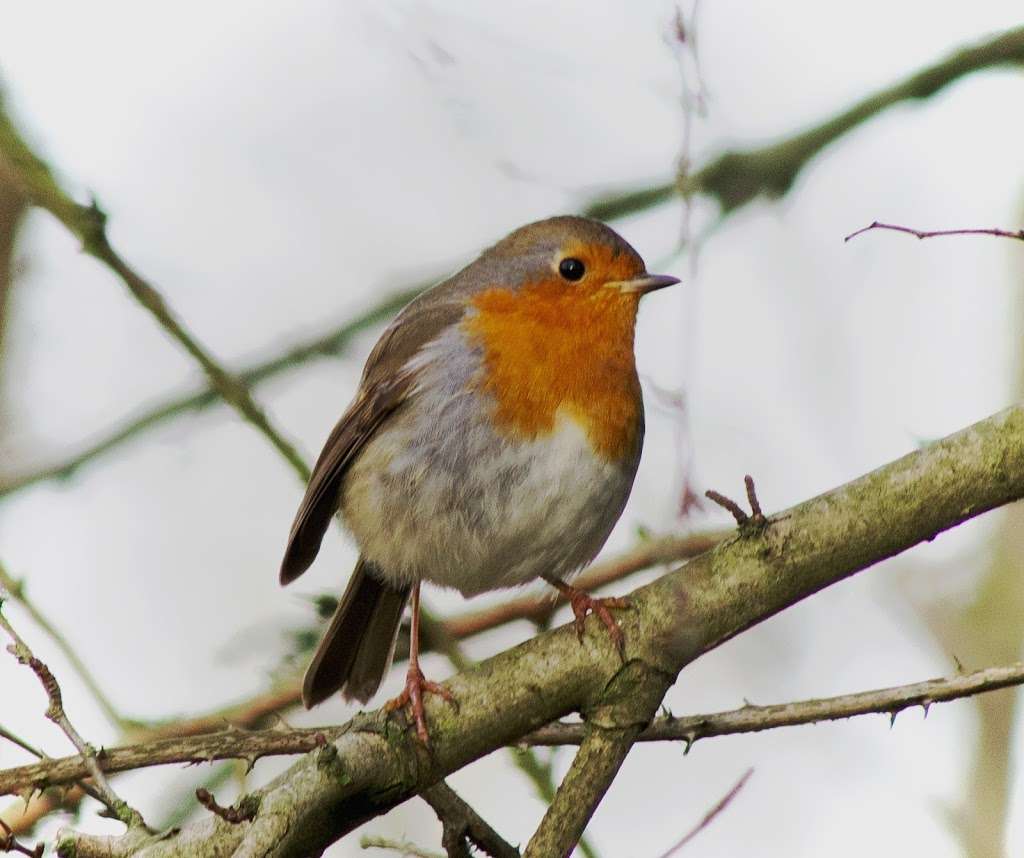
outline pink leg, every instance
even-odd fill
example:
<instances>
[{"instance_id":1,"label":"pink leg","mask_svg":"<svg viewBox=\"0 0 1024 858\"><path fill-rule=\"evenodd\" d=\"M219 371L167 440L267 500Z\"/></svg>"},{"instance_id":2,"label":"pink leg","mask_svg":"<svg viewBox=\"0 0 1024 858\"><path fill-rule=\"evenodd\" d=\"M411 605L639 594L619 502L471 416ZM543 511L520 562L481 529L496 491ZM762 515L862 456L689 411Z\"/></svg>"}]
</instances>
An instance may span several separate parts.
<instances>
[{"instance_id":1,"label":"pink leg","mask_svg":"<svg viewBox=\"0 0 1024 858\"><path fill-rule=\"evenodd\" d=\"M425 745L429 745L429 734L427 728L423 703L423 693L437 694L450 703L455 704L454 697L448 689L437 683L426 680L419 666L419 626L420 584L418 581L412 591L411 603L412 611L409 660L405 688L401 694L384 705L385 712L392 712L406 706L410 706L417 730L417 734Z\"/></svg>"}]
</instances>

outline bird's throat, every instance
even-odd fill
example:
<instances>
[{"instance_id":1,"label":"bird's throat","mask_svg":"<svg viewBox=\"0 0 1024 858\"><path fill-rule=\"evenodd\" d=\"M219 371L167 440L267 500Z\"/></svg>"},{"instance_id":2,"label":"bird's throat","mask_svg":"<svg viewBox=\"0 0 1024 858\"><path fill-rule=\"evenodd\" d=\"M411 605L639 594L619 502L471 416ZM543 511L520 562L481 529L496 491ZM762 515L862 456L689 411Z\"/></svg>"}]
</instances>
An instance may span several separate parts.
<instances>
[{"instance_id":1,"label":"bird's throat","mask_svg":"<svg viewBox=\"0 0 1024 858\"><path fill-rule=\"evenodd\" d=\"M494 422L499 431L525 439L538 439L555 431L559 418L567 417L581 423L595 452L610 461L619 461L636 450L642 423L642 405L633 352L637 299L611 290L584 292L557 280L546 280L515 290L493 288L478 294L471 301L472 310L461 324L469 339L483 350L483 369L475 383L494 400Z\"/></svg>"}]
</instances>

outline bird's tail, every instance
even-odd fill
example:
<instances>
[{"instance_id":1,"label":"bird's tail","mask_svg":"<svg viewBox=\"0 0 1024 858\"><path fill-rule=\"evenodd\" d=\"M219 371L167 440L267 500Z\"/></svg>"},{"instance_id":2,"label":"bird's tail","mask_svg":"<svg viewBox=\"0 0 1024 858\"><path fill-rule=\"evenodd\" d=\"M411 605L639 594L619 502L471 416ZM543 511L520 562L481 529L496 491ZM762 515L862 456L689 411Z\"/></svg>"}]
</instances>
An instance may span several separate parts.
<instances>
[{"instance_id":1,"label":"bird's tail","mask_svg":"<svg viewBox=\"0 0 1024 858\"><path fill-rule=\"evenodd\" d=\"M392 661L401 618L410 593L409 589L396 590L384 584L370 570L372 565L360 558L328 628L313 657L304 677L302 696L306 709L319 704L340 689L345 698L367 702L377 690Z\"/></svg>"}]
</instances>

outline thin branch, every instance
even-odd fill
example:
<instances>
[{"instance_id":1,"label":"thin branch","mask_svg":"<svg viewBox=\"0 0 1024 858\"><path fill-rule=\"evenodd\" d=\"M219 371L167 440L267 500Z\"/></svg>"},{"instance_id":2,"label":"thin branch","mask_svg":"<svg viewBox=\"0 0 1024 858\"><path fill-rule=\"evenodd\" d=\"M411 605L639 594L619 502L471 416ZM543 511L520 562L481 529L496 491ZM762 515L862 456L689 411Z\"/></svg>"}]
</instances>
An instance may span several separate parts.
<instances>
[{"instance_id":1,"label":"thin branch","mask_svg":"<svg viewBox=\"0 0 1024 858\"><path fill-rule=\"evenodd\" d=\"M749 779L754 770L752 768L747 770L739 780L704 816L699 823L667 851L660 858L671 858L675 855L688 843L710 824L721 812L727 808Z\"/></svg>"},{"instance_id":2,"label":"thin branch","mask_svg":"<svg viewBox=\"0 0 1024 858\"><path fill-rule=\"evenodd\" d=\"M157 322L203 368L212 388L248 422L264 435L303 480L308 480L309 468L296 449L272 424L264 411L254 400L244 382L223 367L186 327L156 289L125 262L109 243L106 231L106 217L94 200L88 207L78 204L59 186L49 166L33 152L19 133L0 101L0 156L6 163L14 186L31 204L47 210L81 241L83 250L98 260L120 278L136 301L152 315Z\"/></svg>"},{"instance_id":3,"label":"thin branch","mask_svg":"<svg viewBox=\"0 0 1024 858\"><path fill-rule=\"evenodd\" d=\"M66 639L26 594L24 581L15 579L9 574L4 565L0 562L0 589L5 589L11 598L21 606L38 627L47 633L68 661L112 725L123 730L128 726L127 722L117 711L101 688L93 675Z\"/></svg>"},{"instance_id":4,"label":"thin branch","mask_svg":"<svg viewBox=\"0 0 1024 858\"><path fill-rule=\"evenodd\" d=\"M423 792L421 796L432 808L443 826L442 844L450 856L461 847L468 857L469 852L465 845L467 839L483 852L493 858L520 858L519 850L508 843L466 802L445 782L441 782Z\"/></svg>"},{"instance_id":5,"label":"thin branch","mask_svg":"<svg viewBox=\"0 0 1024 858\"><path fill-rule=\"evenodd\" d=\"M764 147L723 153L695 172L658 185L598 198L585 207L585 214L604 220L624 217L690 195L710 196L718 202L723 216L762 196L777 198L787 193L802 170L829 145L883 111L901 102L926 99L965 76L982 70L1019 64L1024 60L1024 26L1007 31L979 44L961 49L940 62L916 72L897 84L881 90L811 128Z\"/></svg>"},{"instance_id":6,"label":"thin branch","mask_svg":"<svg viewBox=\"0 0 1024 858\"><path fill-rule=\"evenodd\" d=\"M921 707L926 714L932 704L946 702L1024 684L1024 663L991 667L968 673L906 685L826 698L763 706L748 704L739 709L704 715L659 717L638 737L638 741L658 741L675 740L685 742L687 751L699 739L838 720L869 714L885 714L894 722L897 715L908 708ZM560 745L581 743L586 729L582 724L553 723L522 738L522 743L533 745Z\"/></svg>"},{"instance_id":7,"label":"thin branch","mask_svg":"<svg viewBox=\"0 0 1024 858\"><path fill-rule=\"evenodd\" d=\"M895 231L912 235L920 239L944 236L975 235L982 235L1007 238L1024 241L1024 229L1011 231L995 228L972 228L923 231L900 225L890 224L875 221L870 224L844 237L844 242L848 242L852 239L862 234L875 229Z\"/></svg>"},{"instance_id":8,"label":"thin branch","mask_svg":"<svg viewBox=\"0 0 1024 858\"><path fill-rule=\"evenodd\" d=\"M37 676L48 697L46 717L60 728L78 751L100 799L113 815L130 827L143 824L141 815L120 798L110 786L99 763L96 751L76 730L64 711L60 686L47 665L37 658L11 625L2 611L2 601L0 601L0 626L14 642L7 648L18 662L29 667Z\"/></svg>"},{"instance_id":9,"label":"thin branch","mask_svg":"<svg viewBox=\"0 0 1024 858\"><path fill-rule=\"evenodd\" d=\"M1024 664L1019 663L905 685L832 697L763 706L748 704L735 710L699 715L658 717L636 737L639 742L678 741L686 743L686 751L698 740L831 721L872 714L885 714L893 722L898 714L909 708L920 707L927 713L932 704L953 701L1024 684ZM344 735L346 725L249 731L234 727L211 734L160 740L104 750L101 765L108 774L167 764L196 764L238 758L251 764L261 757L308 753ZM0 771L0 794L16 794L27 788L44 789L89 776L82 757L72 756ZM585 724L554 722L517 739L516 747L580 745L585 736Z\"/></svg>"},{"instance_id":10,"label":"thin branch","mask_svg":"<svg viewBox=\"0 0 1024 858\"><path fill-rule=\"evenodd\" d=\"M0 737L15 745L38 759L42 759L46 756L34 746L0 725Z\"/></svg>"}]
</instances>

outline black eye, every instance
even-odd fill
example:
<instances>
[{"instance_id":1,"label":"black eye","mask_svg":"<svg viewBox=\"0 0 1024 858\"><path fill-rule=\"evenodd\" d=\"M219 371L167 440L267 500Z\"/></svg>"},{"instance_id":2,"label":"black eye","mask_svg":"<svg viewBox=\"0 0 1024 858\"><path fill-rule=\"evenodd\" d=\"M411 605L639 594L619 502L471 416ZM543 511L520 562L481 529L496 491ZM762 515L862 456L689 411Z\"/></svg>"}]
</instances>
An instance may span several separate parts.
<instances>
[{"instance_id":1,"label":"black eye","mask_svg":"<svg viewBox=\"0 0 1024 858\"><path fill-rule=\"evenodd\" d=\"M583 262L578 259L569 257L562 260L559 265L559 273L566 279L572 281L578 281L584 276L585 268Z\"/></svg>"}]
</instances>

